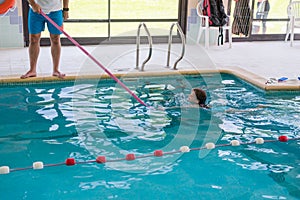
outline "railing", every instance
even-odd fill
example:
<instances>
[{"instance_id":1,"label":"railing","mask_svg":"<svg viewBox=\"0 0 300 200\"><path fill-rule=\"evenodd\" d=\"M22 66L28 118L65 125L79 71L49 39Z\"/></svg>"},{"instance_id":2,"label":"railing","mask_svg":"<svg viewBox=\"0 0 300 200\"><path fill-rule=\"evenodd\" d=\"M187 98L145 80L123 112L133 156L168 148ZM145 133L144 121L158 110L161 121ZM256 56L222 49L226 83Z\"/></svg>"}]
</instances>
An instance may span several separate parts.
<instances>
[{"instance_id":1,"label":"railing","mask_svg":"<svg viewBox=\"0 0 300 200\"><path fill-rule=\"evenodd\" d=\"M149 52L148 56L144 61L142 64L141 69L141 71L144 71L144 67L145 65L150 59L152 55L152 44L153 46L152 38L148 29L145 23L140 23L139 28L138 26L137 37L137 43L136 41L137 45L136 58L136 69L139 69L139 58L140 42L140 30L142 26L143 26L147 34L149 45Z\"/></svg>"},{"instance_id":2,"label":"railing","mask_svg":"<svg viewBox=\"0 0 300 200\"><path fill-rule=\"evenodd\" d=\"M175 71L177 68L177 64L183 59L185 52L185 47L186 43L185 36L179 24L177 23L173 23L171 26L169 35L168 44L168 50L167 63L167 67L169 67L170 63L170 59L172 40L172 35L175 24L180 35L182 43L182 48L181 55L175 62L173 68ZM137 42L136 61L136 69L139 69L140 43L140 31L142 26L143 26L145 30L148 37L149 47L149 52L148 56L144 61L142 64L140 71L144 71L145 64L149 61L152 55L152 47L153 45L152 38L148 29L145 23L140 23L137 33L137 37L136 44Z\"/></svg>"},{"instance_id":3,"label":"railing","mask_svg":"<svg viewBox=\"0 0 300 200\"><path fill-rule=\"evenodd\" d=\"M170 63L171 43L172 45L172 35L173 29L176 24L177 28L177 29L180 35L182 43L182 50L181 55L175 62L173 68L175 71L177 68L177 64L182 60L185 53L185 47L186 43L185 36L179 24L177 23L173 23L170 29L169 39L168 46L168 50L167 63L167 67L169 67Z\"/></svg>"}]
</instances>

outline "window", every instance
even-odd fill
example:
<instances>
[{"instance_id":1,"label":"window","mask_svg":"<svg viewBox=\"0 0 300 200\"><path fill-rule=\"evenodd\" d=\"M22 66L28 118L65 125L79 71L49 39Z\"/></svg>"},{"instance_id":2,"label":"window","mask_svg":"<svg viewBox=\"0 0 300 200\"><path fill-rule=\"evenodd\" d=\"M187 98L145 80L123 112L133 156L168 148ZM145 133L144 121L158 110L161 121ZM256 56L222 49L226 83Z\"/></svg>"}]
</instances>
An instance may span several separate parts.
<instances>
[{"instance_id":1,"label":"window","mask_svg":"<svg viewBox=\"0 0 300 200\"><path fill-rule=\"evenodd\" d=\"M181 12L186 12L187 8L181 6L185 0L104 0L72 0L69 5L70 9L69 16L69 20L64 23L64 30L73 37L78 38L78 41L82 43L84 39L92 41L92 37L96 41L107 39L118 38L135 37L137 33L137 29L140 22L145 22L152 36L162 36L167 37L172 23L180 21L179 17ZM46 31L42 33L42 38L48 40L49 33ZM63 39L66 36L62 36Z\"/></svg>"}]
</instances>

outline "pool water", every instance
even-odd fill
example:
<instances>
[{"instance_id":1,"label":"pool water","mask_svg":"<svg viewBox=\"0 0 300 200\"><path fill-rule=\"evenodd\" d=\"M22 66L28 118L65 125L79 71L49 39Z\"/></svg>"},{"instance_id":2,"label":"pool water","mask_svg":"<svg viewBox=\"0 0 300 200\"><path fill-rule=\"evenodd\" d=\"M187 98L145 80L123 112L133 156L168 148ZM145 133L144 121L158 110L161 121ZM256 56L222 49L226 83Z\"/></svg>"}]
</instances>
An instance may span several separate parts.
<instances>
[{"instance_id":1,"label":"pool water","mask_svg":"<svg viewBox=\"0 0 300 200\"><path fill-rule=\"evenodd\" d=\"M300 96L300 92L265 92L231 75L225 74L206 74L200 75L131 78L123 76L122 81L144 101L151 107L144 107L111 80L83 80L58 82L6 85L0 86L0 113L2 117L0 124L0 166L9 166L12 172L0 175L0 199L300 199L300 139ZM201 87L207 91L210 109L189 108L187 97L192 87ZM192 148L204 147L208 142L218 145L213 149L194 150L187 153L177 152L183 145ZM59 164L56 166L47 166L43 169L35 170L29 168L35 161L41 161L45 164ZM78 164L73 166L59 165L69 158L74 158ZM100 155L105 156L108 162L102 164L87 161L95 160ZM152 155L155 150L162 150L165 154L160 157L143 155ZM124 160L125 156L134 153L138 158L131 161ZM281 134L289 137L289 142L276 141ZM266 142L262 144L251 143L257 138L263 138ZM236 146L227 145L233 140L238 140L242 145Z\"/></svg>"}]
</instances>

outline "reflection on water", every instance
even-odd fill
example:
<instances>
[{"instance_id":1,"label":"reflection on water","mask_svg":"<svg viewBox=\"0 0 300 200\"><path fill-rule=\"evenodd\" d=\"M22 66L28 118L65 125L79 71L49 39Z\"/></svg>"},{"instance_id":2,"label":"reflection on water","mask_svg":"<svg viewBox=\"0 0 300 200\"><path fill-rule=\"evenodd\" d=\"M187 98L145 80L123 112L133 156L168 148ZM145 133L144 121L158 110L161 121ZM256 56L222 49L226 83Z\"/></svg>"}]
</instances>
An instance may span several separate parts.
<instances>
[{"instance_id":1,"label":"reflection on water","mask_svg":"<svg viewBox=\"0 0 300 200\"><path fill-rule=\"evenodd\" d=\"M300 92L267 94L229 75L223 75L222 80L212 75L208 80L200 76L183 77L123 79L127 86L151 107L142 106L125 91L112 81L101 82L96 84L92 81L67 82L41 85L37 84L23 86L0 87L0 115L3 116L0 122L0 138L1 160L14 166L31 165L31 161L41 159L42 155L51 162L60 162L67 157L74 157L79 161L92 159L101 154L110 159L122 158L130 152L137 155L152 154L154 150L161 149L165 152L178 150L182 146L200 147L211 141L218 144L228 143L232 140L243 142L253 142L255 138L274 139L281 135L286 135L290 138L299 137L300 123ZM259 197L270 198L278 197L282 187L289 192L283 196L299 198L299 178L300 148L298 141L287 143L270 143L262 145L243 145L239 147L230 147L188 154L166 155L162 158L148 157L129 162L122 161L107 163L102 166L92 164L82 167L91 170L101 170L111 174L104 178L97 178L89 171L84 172L82 176L76 176L79 182L78 187L85 191L100 188L131 189L136 183L141 182L161 188L168 187L160 183L164 176L168 176L171 184L181 184L181 180L189 182L186 190L193 191L198 190L207 191L212 189L232 193L226 186L230 184L240 185L237 191L248 188L252 181L257 181L255 188L263 188L266 182L278 190L278 195L267 194L264 190ZM193 87L201 87L207 91L210 109L202 109L188 108L187 96ZM253 192L243 192L245 198L253 197ZM25 157L17 161L12 161L9 156ZM135 172L117 177L116 173ZM248 182L239 178L246 176L251 177ZM232 173L240 174L241 177L232 178ZM220 173L226 180L219 181ZM260 183L261 176L266 179ZM220 167L214 169L214 165Z\"/></svg>"}]
</instances>

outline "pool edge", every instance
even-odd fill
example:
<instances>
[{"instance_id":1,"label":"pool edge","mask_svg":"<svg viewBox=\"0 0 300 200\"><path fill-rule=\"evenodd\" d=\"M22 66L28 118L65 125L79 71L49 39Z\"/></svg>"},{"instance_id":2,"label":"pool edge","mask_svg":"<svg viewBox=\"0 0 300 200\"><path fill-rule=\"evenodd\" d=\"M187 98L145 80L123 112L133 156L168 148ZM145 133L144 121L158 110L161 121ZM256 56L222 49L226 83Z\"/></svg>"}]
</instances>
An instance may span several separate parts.
<instances>
[{"instance_id":1,"label":"pool edge","mask_svg":"<svg viewBox=\"0 0 300 200\"><path fill-rule=\"evenodd\" d=\"M160 71L150 72L141 71L126 73L114 73L115 77L120 77L126 75L126 77L154 76L159 76L174 75L179 73L185 75L199 74L220 73L224 73L233 75L250 83L266 91L291 90L300 90L300 81L295 81L275 82L271 84L266 84L266 79L260 76L243 69L236 67L225 67L227 68L211 69L184 70L174 70L159 72ZM0 84L11 83L37 83L41 82L62 81L70 81L82 79L86 79L91 78L91 79L100 78L110 78L110 76L105 74L97 75L85 74L87 75L79 75L81 76L76 75L66 76L63 80L56 77L50 76L46 76L36 77L25 79L21 79L18 77L10 77L0 78Z\"/></svg>"}]
</instances>

